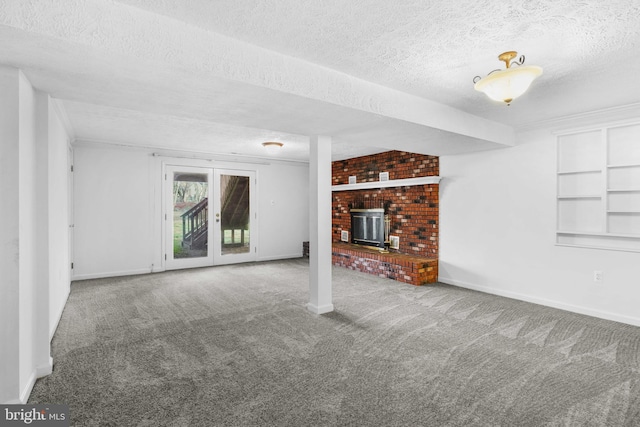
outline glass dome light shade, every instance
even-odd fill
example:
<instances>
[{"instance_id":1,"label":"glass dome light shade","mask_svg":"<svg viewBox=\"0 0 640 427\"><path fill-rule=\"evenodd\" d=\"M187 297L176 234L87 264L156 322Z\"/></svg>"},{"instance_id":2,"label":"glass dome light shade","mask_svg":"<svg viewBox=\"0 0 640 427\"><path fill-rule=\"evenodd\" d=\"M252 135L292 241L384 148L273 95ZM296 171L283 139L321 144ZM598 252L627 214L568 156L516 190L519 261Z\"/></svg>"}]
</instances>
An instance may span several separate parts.
<instances>
[{"instance_id":1,"label":"glass dome light shade","mask_svg":"<svg viewBox=\"0 0 640 427\"><path fill-rule=\"evenodd\" d=\"M475 89L486 94L491 99L509 104L512 100L522 95L529 87L533 81L542 74L542 68L538 66L519 66L514 68L510 68L493 72L480 80L474 86Z\"/></svg>"},{"instance_id":2,"label":"glass dome light shade","mask_svg":"<svg viewBox=\"0 0 640 427\"><path fill-rule=\"evenodd\" d=\"M280 142L272 141L266 141L268 142L263 142L262 145L266 150L268 154L274 154L278 152L283 146L284 144Z\"/></svg>"}]
</instances>

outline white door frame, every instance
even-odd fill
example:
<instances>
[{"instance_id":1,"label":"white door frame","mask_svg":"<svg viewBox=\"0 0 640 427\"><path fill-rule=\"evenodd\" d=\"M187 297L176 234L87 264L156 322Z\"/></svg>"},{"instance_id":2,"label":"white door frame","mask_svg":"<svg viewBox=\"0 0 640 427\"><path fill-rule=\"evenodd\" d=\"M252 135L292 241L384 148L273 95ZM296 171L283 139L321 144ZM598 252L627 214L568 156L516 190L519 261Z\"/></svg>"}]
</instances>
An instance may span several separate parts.
<instances>
[{"instance_id":1,"label":"white door frame","mask_svg":"<svg viewBox=\"0 0 640 427\"><path fill-rule=\"evenodd\" d=\"M69 281L73 280L74 274L74 240L75 238L74 212L74 151L70 139L67 142L67 196L68 236L67 234L68 242Z\"/></svg>"},{"instance_id":2,"label":"white door frame","mask_svg":"<svg viewBox=\"0 0 640 427\"><path fill-rule=\"evenodd\" d=\"M213 211L211 203L213 199L213 169L210 167L186 166L169 164L165 164L163 172L164 176L163 184L164 204L163 215L164 225L163 229L164 237L164 258L165 269L169 270L200 267L213 265L213 251L211 243L213 240ZM209 201L208 214L207 255L202 257L186 258L174 258L173 237L173 211L174 207L173 198L173 180L175 172L189 172L206 175L208 186L207 196Z\"/></svg>"},{"instance_id":3,"label":"white door frame","mask_svg":"<svg viewBox=\"0 0 640 427\"><path fill-rule=\"evenodd\" d=\"M222 265L255 261L257 258L257 214L256 191L257 174L255 170L226 169L216 168L214 171L214 185L213 210L215 218L213 243L214 253L214 265ZM245 176L249 178L249 238L250 240L249 251L244 253L237 253L222 254L222 233L221 224L219 216L221 213L221 202L220 193L221 175Z\"/></svg>"},{"instance_id":4,"label":"white door frame","mask_svg":"<svg viewBox=\"0 0 640 427\"><path fill-rule=\"evenodd\" d=\"M162 218L163 222L161 239L164 269L168 270L249 262L257 260L257 223L257 171L253 169L218 168L198 162L178 160L179 161L162 161ZM209 215L208 253L206 257L174 259L173 254L173 173L177 171L200 173L207 173L209 182ZM249 227L250 249L247 253L222 255L222 235L221 224L215 221L215 213L220 213L221 208L220 191L220 175L249 176L249 183L250 223Z\"/></svg>"}]
</instances>

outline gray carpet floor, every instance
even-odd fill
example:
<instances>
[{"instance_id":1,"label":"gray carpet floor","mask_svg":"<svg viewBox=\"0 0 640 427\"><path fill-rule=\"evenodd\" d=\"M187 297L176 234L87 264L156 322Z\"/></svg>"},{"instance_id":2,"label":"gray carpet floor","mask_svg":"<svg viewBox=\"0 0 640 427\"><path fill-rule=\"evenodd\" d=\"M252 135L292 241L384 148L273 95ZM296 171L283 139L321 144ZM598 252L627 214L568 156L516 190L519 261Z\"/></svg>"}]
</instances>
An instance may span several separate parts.
<instances>
[{"instance_id":1,"label":"gray carpet floor","mask_svg":"<svg viewBox=\"0 0 640 427\"><path fill-rule=\"evenodd\" d=\"M150 275L75 282L53 342L54 374L37 381L29 402L69 404L73 426L82 426L496 426L640 426L640 328L440 284L417 287L340 268L333 268L335 312L317 317L304 308L308 298L308 261L298 259L168 272Z\"/></svg>"}]
</instances>

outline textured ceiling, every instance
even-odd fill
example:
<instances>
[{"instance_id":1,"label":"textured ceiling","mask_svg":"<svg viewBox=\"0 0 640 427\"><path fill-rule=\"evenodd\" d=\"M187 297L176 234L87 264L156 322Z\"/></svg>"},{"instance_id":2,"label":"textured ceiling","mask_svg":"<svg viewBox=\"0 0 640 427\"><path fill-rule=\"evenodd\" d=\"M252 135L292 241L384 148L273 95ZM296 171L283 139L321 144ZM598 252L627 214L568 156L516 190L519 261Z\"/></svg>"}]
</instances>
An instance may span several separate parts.
<instances>
[{"instance_id":1,"label":"textured ceiling","mask_svg":"<svg viewBox=\"0 0 640 427\"><path fill-rule=\"evenodd\" d=\"M287 0L68 0L64 1L25 0L21 2L0 2L0 63L21 68L34 86L61 100L78 139L219 153L226 152L260 156L262 139L278 139L286 143L281 157L300 161L307 159L307 134L328 134L334 138L334 158L342 158L399 148L429 154L450 154L509 145L507 130L562 116L640 102L640 60L634 56L640 46L640 2L625 0L450 1L322 0L310 2ZM541 66L545 71L528 93L508 107L491 101L473 89L472 78L502 66L496 56L507 49L526 55L527 63Z\"/></svg>"},{"instance_id":2,"label":"textured ceiling","mask_svg":"<svg viewBox=\"0 0 640 427\"><path fill-rule=\"evenodd\" d=\"M604 101L598 87L614 78L638 87L635 76L640 69L640 61L633 56L640 48L640 2L629 0L546 0L506 1L502 0L446 1L405 0L394 2L386 0L328 0L309 2L292 0L119 0L125 3L173 17L203 28L347 73L354 76L442 103L507 124L518 125L601 107ZM534 99L516 104L510 109L487 101L485 97L472 89L472 78L503 66L496 57L505 50L516 50L527 57L527 63L543 66L545 74L535 84ZM638 101L638 94L620 91L607 101L609 106ZM584 83L594 83L585 94ZM558 88L567 99L559 99ZM572 102L571 97L577 98L580 102Z\"/></svg>"}]
</instances>

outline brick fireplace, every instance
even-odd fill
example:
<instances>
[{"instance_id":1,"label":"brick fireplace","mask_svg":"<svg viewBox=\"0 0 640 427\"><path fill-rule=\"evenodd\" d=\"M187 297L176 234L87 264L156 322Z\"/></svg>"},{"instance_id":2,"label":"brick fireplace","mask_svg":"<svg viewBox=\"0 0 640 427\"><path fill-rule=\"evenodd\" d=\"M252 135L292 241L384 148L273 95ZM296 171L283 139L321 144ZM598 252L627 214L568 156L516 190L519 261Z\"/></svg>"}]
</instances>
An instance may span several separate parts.
<instances>
[{"instance_id":1,"label":"brick fireplace","mask_svg":"<svg viewBox=\"0 0 640 427\"><path fill-rule=\"evenodd\" d=\"M437 278L437 264L439 237L438 184L405 185L405 181L394 187L392 181L415 178L439 176L439 157L396 151L332 162L332 186L349 184L349 177L356 176L356 184L379 182L381 172L388 172L389 187L359 189L357 184L351 189L343 191L334 189L332 196L332 226L333 260L334 264L418 285L435 282ZM384 206L390 221L389 235L399 237L399 248L383 254L374 249L341 242L341 231L351 231L351 208L363 204L374 206Z\"/></svg>"}]
</instances>

